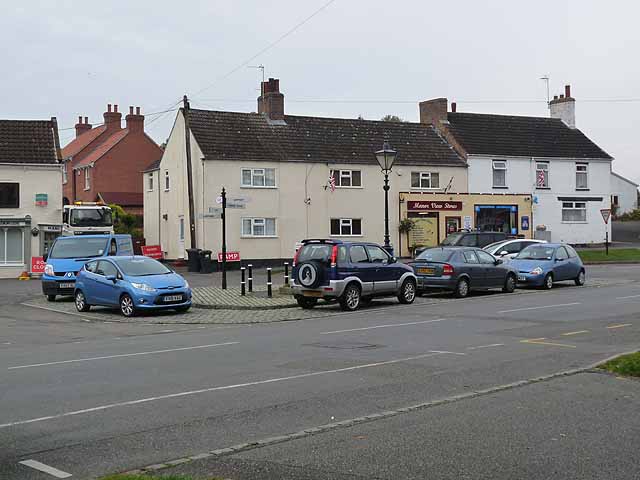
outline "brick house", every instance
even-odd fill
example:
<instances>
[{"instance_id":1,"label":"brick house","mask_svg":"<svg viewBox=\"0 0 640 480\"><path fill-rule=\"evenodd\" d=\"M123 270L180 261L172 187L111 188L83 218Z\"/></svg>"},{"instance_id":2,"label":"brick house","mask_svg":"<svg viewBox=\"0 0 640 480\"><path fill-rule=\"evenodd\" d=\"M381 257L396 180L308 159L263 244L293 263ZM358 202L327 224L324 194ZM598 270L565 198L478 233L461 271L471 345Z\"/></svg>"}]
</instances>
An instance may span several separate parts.
<instances>
[{"instance_id":1,"label":"brick house","mask_svg":"<svg viewBox=\"0 0 640 480\"><path fill-rule=\"evenodd\" d=\"M118 105L109 104L104 115L104 124L94 127L88 123L88 117L80 117L75 127L77 137L62 149L63 165L63 193L65 202L103 200L109 202L113 200L126 199L127 205L122 205L129 213L142 214L143 203L142 180L142 172L149 164L162 156L162 150L144 131L144 117L140 112L140 107L129 107L129 113L125 118L125 129L121 124L122 115L118 110Z\"/></svg>"}]
</instances>

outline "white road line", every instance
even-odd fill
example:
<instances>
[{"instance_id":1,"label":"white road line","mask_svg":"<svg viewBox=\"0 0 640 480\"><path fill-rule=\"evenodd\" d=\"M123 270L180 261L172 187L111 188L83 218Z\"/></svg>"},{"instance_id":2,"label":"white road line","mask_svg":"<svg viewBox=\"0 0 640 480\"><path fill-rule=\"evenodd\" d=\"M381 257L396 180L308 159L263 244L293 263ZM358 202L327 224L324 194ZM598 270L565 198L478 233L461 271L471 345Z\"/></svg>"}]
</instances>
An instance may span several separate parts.
<instances>
[{"instance_id":1,"label":"white road line","mask_svg":"<svg viewBox=\"0 0 640 480\"><path fill-rule=\"evenodd\" d=\"M84 358L52 362L25 365L9 367L6 369L11 370L28 368L63 364L81 362L117 358L148 355L155 354L182 351L192 350L239 344L239 342L227 342L225 343L213 344L178 348L152 351L140 352L125 354L121 354L106 356Z\"/></svg>"},{"instance_id":2,"label":"white road line","mask_svg":"<svg viewBox=\"0 0 640 480\"><path fill-rule=\"evenodd\" d=\"M575 302L571 303L551 305L532 307L530 307L514 309L499 311L496 313L508 313L513 312L533 310L542 309L562 307L579 305L582 303L578 302Z\"/></svg>"},{"instance_id":3,"label":"white road line","mask_svg":"<svg viewBox=\"0 0 640 480\"><path fill-rule=\"evenodd\" d=\"M628 296L616 297L617 300L625 299L636 298L640 297L640 295L630 295Z\"/></svg>"},{"instance_id":4,"label":"white road line","mask_svg":"<svg viewBox=\"0 0 640 480\"><path fill-rule=\"evenodd\" d=\"M46 473L57 478L68 478L72 476L72 474L68 473L34 460L30 459L31 460L20 461L18 463Z\"/></svg>"},{"instance_id":5,"label":"white road line","mask_svg":"<svg viewBox=\"0 0 640 480\"><path fill-rule=\"evenodd\" d=\"M106 410L121 407L132 406L156 401L183 397L212 392L228 390L281 382L311 377L345 372L388 365L416 360L439 355L440 353L429 352L425 354L385 361L354 366L331 370L327 370L276 378L223 386L214 387L143 398L135 400L113 403L80 410L67 412L60 414L52 415L0 424L0 429L16 426L40 422L74 416Z\"/></svg>"},{"instance_id":6,"label":"white road line","mask_svg":"<svg viewBox=\"0 0 640 480\"><path fill-rule=\"evenodd\" d=\"M499 343L495 343L497 344L482 345L480 346L468 347L468 350L472 350L488 348L503 346L506 344Z\"/></svg>"},{"instance_id":7,"label":"white road line","mask_svg":"<svg viewBox=\"0 0 640 480\"><path fill-rule=\"evenodd\" d=\"M100 317L96 317L75 312L70 312L53 308L36 305L28 303L22 303L23 306L28 306L28 307L40 309L66 315L71 315L78 316L83 318L87 321L86 319L97 320L103 321L105 323L109 323L104 321ZM108 322L111 323L120 323L118 322Z\"/></svg>"},{"instance_id":8,"label":"white road line","mask_svg":"<svg viewBox=\"0 0 640 480\"><path fill-rule=\"evenodd\" d=\"M361 331L373 329L386 328L405 326L424 324L439 322L444 321L444 317L439 319L413 322L392 324L380 325L368 327L348 329L342 330L323 332L320 334L323 335L351 332L357 331Z\"/></svg>"}]
</instances>

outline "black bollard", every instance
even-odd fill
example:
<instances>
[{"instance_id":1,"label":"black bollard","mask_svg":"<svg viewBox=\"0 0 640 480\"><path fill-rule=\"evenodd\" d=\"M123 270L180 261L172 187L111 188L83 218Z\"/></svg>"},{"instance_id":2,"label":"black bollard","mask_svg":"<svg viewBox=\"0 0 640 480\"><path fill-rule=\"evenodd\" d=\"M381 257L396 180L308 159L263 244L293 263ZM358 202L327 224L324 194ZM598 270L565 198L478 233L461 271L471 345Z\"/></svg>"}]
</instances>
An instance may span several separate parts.
<instances>
[{"instance_id":1,"label":"black bollard","mask_svg":"<svg viewBox=\"0 0 640 480\"><path fill-rule=\"evenodd\" d=\"M269 266L269 268L267 268L267 293L269 298L273 297L272 296L272 280L271 273L272 275L272 270Z\"/></svg>"},{"instance_id":2,"label":"black bollard","mask_svg":"<svg viewBox=\"0 0 640 480\"><path fill-rule=\"evenodd\" d=\"M250 294L253 290L253 283L252 268L252 264L248 264L248 290Z\"/></svg>"},{"instance_id":3,"label":"black bollard","mask_svg":"<svg viewBox=\"0 0 640 480\"><path fill-rule=\"evenodd\" d=\"M241 295L244 296L245 296L245 267L241 267Z\"/></svg>"},{"instance_id":4,"label":"black bollard","mask_svg":"<svg viewBox=\"0 0 640 480\"><path fill-rule=\"evenodd\" d=\"M288 262L284 262L284 282L287 287L289 284L289 264Z\"/></svg>"}]
</instances>

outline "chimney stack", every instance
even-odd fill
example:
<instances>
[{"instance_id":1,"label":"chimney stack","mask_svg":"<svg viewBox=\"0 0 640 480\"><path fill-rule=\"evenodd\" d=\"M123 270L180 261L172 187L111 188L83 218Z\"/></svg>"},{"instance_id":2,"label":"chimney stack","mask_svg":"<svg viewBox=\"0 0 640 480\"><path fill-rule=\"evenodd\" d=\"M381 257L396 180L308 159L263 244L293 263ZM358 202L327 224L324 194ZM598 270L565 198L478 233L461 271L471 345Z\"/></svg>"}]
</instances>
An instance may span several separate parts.
<instances>
[{"instance_id":1,"label":"chimney stack","mask_svg":"<svg viewBox=\"0 0 640 480\"><path fill-rule=\"evenodd\" d=\"M108 103L107 107L107 111L103 115L104 119L104 123L107 131L115 132L121 129L121 119L122 115L118 111L118 105L113 105L113 112L112 109L112 105Z\"/></svg>"},{"instance_id":2,"label":"chimney stack","mask_svg":"<svg viewBox=\"0 0 640 480\"><path fill-rule=\"evenodd\" d=\"M266 115L271 120L284 120L284 95L279 90L279 79L269 78L269 80L261 83L261 94L258 100L258 113Z\"/></svg>"},{"instance_id":3,"label":"chimney stack","mask_svg":"<svg viewBox=\"0 0 640 480\"><path fill-rule=\"evenodd\" d=\"M419 103L420 119L420 123L433 125L437 130L440 129L440 124L447 121L448 106L448 102L447 98L438 98Z\"/></svg>"},{"instance_id":4,"label":"chimney stack","mask_svg":"<svg viewBox=\"0 0 640 480\"><path fill-rule=\"evenodd\" d=\"M554 99L549 102L550 114L552 118L556 118L562 120L568 127L573 129L576 128L575 123L575 100L571 95L571 86L566 84L564 94L554 95Z\"/></svg>"},{"instance_id":5,"label":"chimney stack","mask_svg":"<svg viewBox=\"0 0 640 480\"><path fill-rule=\"evenodd\" d=\"M78 116L78 122L75 126L76 136L76 138L87 131L91 130L92 129L92 125L88 123L88 117L84 117L84 124L83 121L82 116Z\"/></svg>"},{"instance_id":6,"label":"chimney stack","mask_svg":"<svg viewBox=\"0 0 640 480\"><path fill-rule=\"evenodd\" d=\"M451 111L452 113L456 113L457 109L457 104L456 102L452 102L451 105Z\"/></svg>"},{"instance_id":7,"label":"chimney stack","mask_svg":"<svg viewBox=\"0 0 640 480\"><path fill-rule=\"evenodd\" d=\"M144 133L144 116L140 114L140 107L136 107L136 112L134 115L134 107L130 105L129 110L129 114L125 118L126 124L126 128L132 133Z\"/></svg>"}]
</instances>

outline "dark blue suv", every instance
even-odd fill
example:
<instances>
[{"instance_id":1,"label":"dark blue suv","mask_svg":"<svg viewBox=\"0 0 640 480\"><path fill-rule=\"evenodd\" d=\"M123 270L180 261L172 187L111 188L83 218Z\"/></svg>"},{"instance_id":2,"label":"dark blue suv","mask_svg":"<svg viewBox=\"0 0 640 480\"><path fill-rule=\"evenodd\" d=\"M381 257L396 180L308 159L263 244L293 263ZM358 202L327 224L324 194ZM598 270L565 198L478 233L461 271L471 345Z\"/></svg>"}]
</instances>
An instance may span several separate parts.
<instances>
[{"instance_id":1,"label":"dark blue suv","mask_svg":"<svg viewBox=\"0 0 640 480\"><path fill-rule=\"evenodd\" d=\"M363 303L368 303L373 297L383 297L396 296L401 303L408 304L414 301L416 294L416 277L411 267L398 262L377 244L366 242L346 242L330 239L310 239L304 240L295 257L292 275L292 287L294 296L301 307L306 309L313 308L320 298L331 301L338 300L343 310L354 311Z\"/></svg>"}]
</instances>

